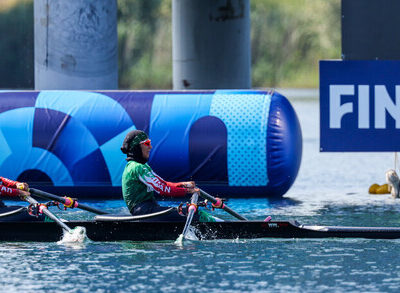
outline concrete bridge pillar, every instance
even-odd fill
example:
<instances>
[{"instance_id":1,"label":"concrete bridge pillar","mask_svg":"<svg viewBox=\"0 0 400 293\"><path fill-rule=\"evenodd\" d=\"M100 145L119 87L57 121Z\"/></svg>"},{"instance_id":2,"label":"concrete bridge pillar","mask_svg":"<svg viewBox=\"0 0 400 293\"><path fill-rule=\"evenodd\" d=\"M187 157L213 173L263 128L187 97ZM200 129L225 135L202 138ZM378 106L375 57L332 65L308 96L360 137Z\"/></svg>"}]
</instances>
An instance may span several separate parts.
<instances>
[{"instance_id":1,"label":"concrete bridge pillar","mask_svg":"<svg viewBox=\"0 0 400 293\"><path fill-rule=\"evenodd\" d=\"M117 27L117 0L101 0L93 1L89 0L69 1L34 0L34 41L35 89L39 90L52 89L62 90L73 89L93 90L118 88Z\"/></svg>"},{"instance_id":2,"label":"concrete bridge pillar","mask_svg":"<svg viewBox=\"0 0 400 293\"><path fill-rule=\"evenodd\" d=\"M251 62L250 39L250 0L173 0L172 4L173 50L173 88L177 90L184 89L246 89L251 88Z\"/></svg>"}]
</instances>

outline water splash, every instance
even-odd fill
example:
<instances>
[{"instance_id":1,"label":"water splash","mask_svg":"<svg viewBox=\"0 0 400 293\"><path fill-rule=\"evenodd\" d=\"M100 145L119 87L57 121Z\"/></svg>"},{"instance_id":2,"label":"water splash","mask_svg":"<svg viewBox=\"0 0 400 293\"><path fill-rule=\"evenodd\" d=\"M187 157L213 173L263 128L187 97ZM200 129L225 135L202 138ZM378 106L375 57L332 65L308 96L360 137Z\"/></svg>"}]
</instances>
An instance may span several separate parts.
<instances>
[{"instance_id":1,"label":"water splash","mask_svg":"<svg viewBox=\"0 0 400 293\"><path fill-rule=\"evenodd\" d=\"M179 246L183 246L183 242L185 238L185 240L197 241L200 239L197 237L195 231L197 230L192 226L190 226L187 231L186 235L180 234L178 238L175 240L174 244L178 245Z\"/></svg>"},{"instance_id":2,"label":"water splash","mask_svg":"<svg viewBox=\"0 0 400 293\"><path fill-rule=\"evenodd\" d=\"M197 230L192 226L188 229L186 236L185 235L185 239L194 241L198 241L199 239L196 235L195 231Z\"/></svg>"},{"instance_id":3,"label":"water splash","mask_svg":"<svg viewBox=\"0 0 400 293\"><path fill-rule=\"evenodd\" d=\"M87 239L86 230L86 229L87 228L78 226L74 228L70 232L63 230L63 236L60 241L57 242L57 244L63 244L80 243L84 243Z\"/></svg>"},{"instance_id":4,"label":"water splash","mask_svg":"<svg viewBox=\"0 0 400 293\"><path fill-rule=\"evenodd\" d=\"M183 246L183 241L184 235L182 234L180 234L178 238L175 240L174 244L178 245L179 246Z\"/></svg>"}]
</instances>

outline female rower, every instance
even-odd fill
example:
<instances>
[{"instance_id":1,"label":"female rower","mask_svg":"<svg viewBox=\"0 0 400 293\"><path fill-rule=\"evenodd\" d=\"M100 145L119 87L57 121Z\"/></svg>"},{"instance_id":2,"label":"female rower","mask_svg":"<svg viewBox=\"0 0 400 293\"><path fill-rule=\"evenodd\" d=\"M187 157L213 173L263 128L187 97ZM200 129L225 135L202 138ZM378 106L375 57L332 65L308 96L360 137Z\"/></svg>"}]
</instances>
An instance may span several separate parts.
<instances>
[{"instance_id":1,"label":"female rower","mask_svg":"<svg viewBox=\"0 0 400 293\"><path fill-rule=\"evenodd\" d=\"M178 197L183 197L188 194L199 192L199 189L195 187L194 181L174 183L166 181L156 174L147 163L152 147L151 142L148 136L145 132L139 130L135 130L128 133L123 142L121 149L122 152L127 155L127 163L122 176L122 187L123 197L131 214L134 215L141 215L162 212L170 209L170 207L160 206L155 199L154 191L163 196ZM150 219L153 221L185 221L186 217L175 208L169 212Z\"/></svg>"}]
</instances>

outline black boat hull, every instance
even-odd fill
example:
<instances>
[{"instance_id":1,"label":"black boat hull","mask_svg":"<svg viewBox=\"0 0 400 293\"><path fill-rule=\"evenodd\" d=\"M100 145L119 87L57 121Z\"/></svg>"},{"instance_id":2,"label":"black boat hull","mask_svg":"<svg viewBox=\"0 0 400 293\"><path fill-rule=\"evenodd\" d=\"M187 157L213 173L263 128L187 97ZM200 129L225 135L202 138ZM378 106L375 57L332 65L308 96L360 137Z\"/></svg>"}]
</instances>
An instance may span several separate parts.
<instances>
[{"instance_id":1,"label":"black boat hull","mask_svg":"<svg viewBox=\"0 0 400 293\"><path fill-rule=\"evenodd\" d=\"M245 239L268 238L328 238L332 237L343 238L395 239L400 238L400 228L374 227L305 226L300 224L295 221L275 221L271 222L251 221L233 221L229 222L195 223L194 225L197 237L201 240L226 239ZM111 222L109 221L73 221L65 223L72 228L79 226L85 227L88 238L93 241L150 241L173 240L177 239L184 227L184 223L158 222L120 221ZM55 222L0 222L0 241L35 241L52 242L60 240L63 234L62 230Z\"/></svg>"}]
</instances>

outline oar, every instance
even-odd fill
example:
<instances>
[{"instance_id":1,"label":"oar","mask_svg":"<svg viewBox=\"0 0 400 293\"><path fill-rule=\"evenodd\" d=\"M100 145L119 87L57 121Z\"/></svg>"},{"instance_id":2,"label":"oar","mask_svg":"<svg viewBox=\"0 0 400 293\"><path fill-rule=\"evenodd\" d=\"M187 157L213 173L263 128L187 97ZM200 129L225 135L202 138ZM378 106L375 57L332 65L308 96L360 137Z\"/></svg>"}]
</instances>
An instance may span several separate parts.
<instances>
[{"instance_id":1,"label":"oar","mask_svg":"<svg viewBox=\"0 0 400 293\"><path fill-rule=\"evenodd\" d=\"M82 209L91 212L101 215L103 214L107 214L107 212L102 211L84 204L78 203L78 201L75 201L67 197L60 197L56 195L39 190L34 188L30 188L29 191L33 194L42 198L53 200L60 202L68 207L74 207Z\"/></svg>"},{"instance_id":2,"label":"oar","mask_svg":"<svg viewBox=\"0 0 400 293\"><path fill-rule=\"evenodd\" d=\"M198 193L196 192L192 195L190 207L189 205L187 213L187 218L182 234L184 239L187 233L191 223L194 215L197 209Z\"/></svg>"},{"instance_id":3,"label":"oar","mask_svg":"<svg viewBox=\"0 0 400 293\"><path fill-rule=\"evenodd\" d=\"M46 215L60 226L67 232L72 234L73 232L71 228L70 228L57 217L52 213L49 211L45 205L43 205L43 209L41 211ZM29 195L25 195L20 197L29 203L34 205L39 204L37 201L30 196Z\"/></svg>"},{"instance_id":4,"label":"oar","mask_svg":"<svg viewBox=\"0 0 400 293\"><path fill-rule=\"evenodd\" d=\"M234 211L223 203L222 203L221 207L222 209L238 219L246 221L249 220ZM218 199L217 199L201 189L200 190L200 196L210 201L215 205L216 203L217 205L221 204L220 200Z\"/></svg>"},{"instance_id":5,"label":"oar","mask_svg":"<svg viewBox=\"0 0 400 293\"><path fill-rule=\"evenodd\" d=\"M180 235L175 242L176 243L181 245L189 230L193 217L197 209L198 193L196 192L194 193L193 193L190 206L188 208L187 213L187 217L186 221L182 234L180 234Z\"/></svg>"}]
</instances>

